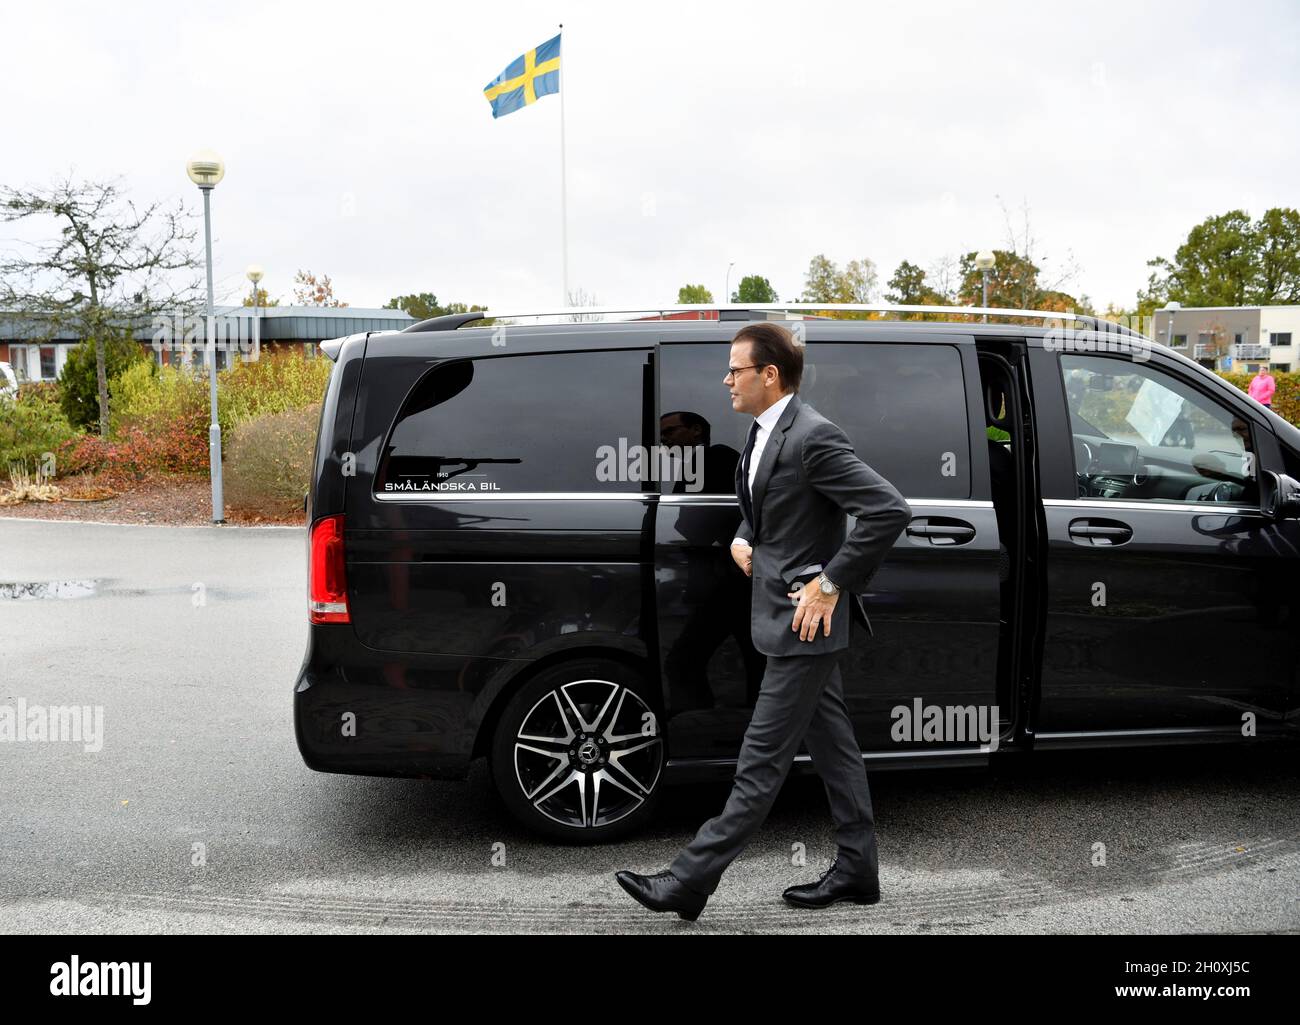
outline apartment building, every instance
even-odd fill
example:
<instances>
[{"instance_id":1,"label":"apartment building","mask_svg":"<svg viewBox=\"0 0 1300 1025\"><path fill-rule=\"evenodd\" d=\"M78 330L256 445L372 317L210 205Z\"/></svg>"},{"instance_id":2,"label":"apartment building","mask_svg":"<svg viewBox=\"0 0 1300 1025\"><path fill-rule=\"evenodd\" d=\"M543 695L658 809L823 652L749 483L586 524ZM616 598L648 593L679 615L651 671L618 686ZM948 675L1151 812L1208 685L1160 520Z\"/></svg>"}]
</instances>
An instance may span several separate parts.
<instances>
[{"instance_id":1,"label":"apartment building","mask_svg":"<svg viewBox=\"0 0 1300 1025\"><path fill-rule=\"evenodd\" d=\"M1300 369L1300 305L1273 306L1201 307L1160 308L1154 312L1155 340L1166 344L1211 369L1253 372L1263 365L1279 372Z\"/></svg>"}]
</instances>

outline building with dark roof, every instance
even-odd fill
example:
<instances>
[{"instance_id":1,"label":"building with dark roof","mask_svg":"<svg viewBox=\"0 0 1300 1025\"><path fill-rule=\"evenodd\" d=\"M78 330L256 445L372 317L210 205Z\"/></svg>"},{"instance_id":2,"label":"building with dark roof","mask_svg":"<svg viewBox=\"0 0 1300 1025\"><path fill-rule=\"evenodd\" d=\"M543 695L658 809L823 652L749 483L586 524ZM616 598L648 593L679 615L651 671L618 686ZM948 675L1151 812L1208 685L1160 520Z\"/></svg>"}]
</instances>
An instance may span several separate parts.
<instances>
[{"instance_id":1,"label":"building with dark roof","mask_svg":"<svg viewBox=\"0 0 1300 1025\"><path fill-rule=\"evenodd\" d=\"M305 358L314 358L321 340L369 331L401 330L416 321L402 310L349 307L277 306L253 308L241 306L218 306L214 308L218 340L217 367L226 368L234 358L250 359L262 348L301 351ZM83 340L72 327L52 327L49 319L36 315L0 313L0 362L9 362L20 382L57 380L70 351ZM170 317L149 318L133 325L134 337L158 363L206 366L203 356L205 329L203 312L190 309Z\"/></svg>"}]
</instances>

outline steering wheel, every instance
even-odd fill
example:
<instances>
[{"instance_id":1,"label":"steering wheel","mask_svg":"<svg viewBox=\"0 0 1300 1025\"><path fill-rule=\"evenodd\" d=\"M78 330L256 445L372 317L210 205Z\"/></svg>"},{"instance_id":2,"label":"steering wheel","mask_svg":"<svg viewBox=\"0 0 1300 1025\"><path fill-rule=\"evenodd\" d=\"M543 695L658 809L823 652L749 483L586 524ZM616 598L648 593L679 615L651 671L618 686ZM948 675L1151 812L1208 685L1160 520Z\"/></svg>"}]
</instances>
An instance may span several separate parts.
<instances>
[{"instance_id":1,"label":"steering wheel","mask_svg":"<svg viewBox=\"0 0 1300 1025\"><path fill-rule=\"evenodd\" d=\"M1076 483L1077 497L1082 498L1091 497L1091 476L1090 471L1094 461L1094 456L1092 448L1087 442L1078 436L1073 436L1074 457L1076 472Z\"/></svg>"},{"instance_id":2,"label":"steering wheel","mask_svg":"<svg viewBox=\"0 0 1300 1025\"><path fill-rule=\"evenodd\" d=\"M1078 474L1082 476L1090 474L1095 458L1092 446L1084 439L1073 435L1075 465Z\"/></svg>"}]
</instances>

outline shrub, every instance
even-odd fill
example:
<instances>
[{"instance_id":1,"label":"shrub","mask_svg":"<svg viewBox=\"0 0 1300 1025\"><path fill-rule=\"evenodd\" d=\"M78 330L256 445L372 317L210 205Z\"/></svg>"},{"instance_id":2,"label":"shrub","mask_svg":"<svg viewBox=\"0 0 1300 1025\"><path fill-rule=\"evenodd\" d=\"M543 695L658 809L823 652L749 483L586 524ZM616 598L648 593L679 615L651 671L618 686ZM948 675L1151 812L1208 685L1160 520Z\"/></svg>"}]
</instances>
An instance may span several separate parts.
<instances>
[{"instance_id":1,"label":"shrub","mask_svg":"<svg viewBox=\"0 0 1300 1025\"><path fill-rule=\"evenodd\" d=\"M57 456L60 473L103 472L116 479L138 479L153 472L172 473L197 473L205 471L208 465L208 450L206 440L197 441L193 426L178 421L168 433L147 432L131 427L119 440L106 440L95 434L84 434L64 444Z\"/></svg>"},{"instance_id":2,"label":"shrub","mask_svg":"<svg viewBox=\"0 0 1300 1025\"><path fill-rule=\"evenodd\" d=\"M94 339L86 339L69 353L59 379L63 412L70 424L78 429L97 430L99 417L95 346ZM127 334L112 334L105 342L105 367L108 384L110 409L113 401L113 381L133 363L147 359L140 344Z\"/></svg>"},{"instance_id":3,"label":"shrub","mask_svg":"<svg viewBox=\"0 0 1300 1025\"><path fill-rule=\"evenodd\" d=\"M316 431L320 415L320 403L282 412L268 413L240 423L234 428L225 451L225 487L228 504L244 510L265 515L289 515L301 510L304 494L309 490Z\"/></svg>"},{"instance_id":4,"label":"shrub","mask_svg":"<svg viewBox=\"0 0 1300 1025\"><path fill-rule=\"evenodd\" d=\"M117 376L113 393L112 432L115 437L132 428L138 428L146 432L166 433L179 421L192 424L199 421L203 425L197 435L206 445L209 403L207 382L176 366L158 366L149 359L131 365Z\"/></svg>"},{"instance_id":5,"label":"shrub","mask_svg":"<svg viewBox=\"0 0 1300 1025\"><path fill-rule=\"evenodd\" d=\"M1300 427L1300 372L1295 371L1287 372L1271 371L1276 383L1276 390L1273 397L1271 409L1279 415ZM1235 371L1219 372L1219 376L1244 392L1248 391L1250 381L1255 374Z\"/></svg>"},{"instance_id":6,"label":"shrub","mask_svg":"<svg viewBox=\"0 0 1300 1025\"><path fill-rule=\"evenodd\" d=\"M86 436L63 448L61 472L105 471L116 477L137 477L153 471L206 473L208 467L209 383L207 376L176 365L160 366L145 358L124 367L112 381L111 441ZM224 461L229 475L234 438L240 426L271 414L313 407L311 433L307 443L308 461L322 397L332 364L325 360L307 361L293 353L266 353L257 362L240 362L218 374L218 421L222 429ZM264 481L251 489L255 504L263 501ZM244 464L259 465L245 456ZM255 479L266 470L263 466L254 475Z\"/></svg>"},{"instance_id":7,"label":"shrub","mask_svg":"<svg viewBox=\"0 0 1300 1025\"><path fill-rule=\"evenodd\" d=\"M322 402L332 365L327 358L307 359L293 352L268 352L264 350L259 359L252 362L238 361L226 372L219 375L219 421L224 431L269 413L287 412Z\"/></svg>"},{"instance_id":8,"label":"shrub","mask_svg":"<svg viewBox=\"0 0 1300 1025\"><path fill-rule=\"evenodd\" d=\"M28 471L34 471L40 465L42 452L56 453L55 473L61 473L64 469L57 461L60 447L76 434L60 407L58 386L51 382L24 385L17 398L11 401L0 401L0 477L7 475L9 464L14 461L22 461Z\"/></svg>"}]
</instances>

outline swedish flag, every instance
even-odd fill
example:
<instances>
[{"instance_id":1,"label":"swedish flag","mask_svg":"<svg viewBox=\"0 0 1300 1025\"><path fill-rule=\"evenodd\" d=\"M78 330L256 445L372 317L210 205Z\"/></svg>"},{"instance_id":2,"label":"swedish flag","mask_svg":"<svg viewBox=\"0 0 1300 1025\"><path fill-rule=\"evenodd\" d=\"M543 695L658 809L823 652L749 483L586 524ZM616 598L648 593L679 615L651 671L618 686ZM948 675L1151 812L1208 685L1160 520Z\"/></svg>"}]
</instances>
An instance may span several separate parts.
<instances>
[{"instance_id":1,"label":"swedish flag","mask_svg":"<svg viewBox=\"0 0 1300 1025\"><path fill-rule=\"evenodd\" d=\"M485 87L484 94L491 104L493 117L498 118L536 101L539 97L559 92L560 46L561 35L556 36L515 59L500 75Z\"/></svg>"}]
</instances>

